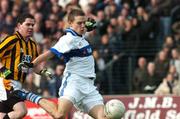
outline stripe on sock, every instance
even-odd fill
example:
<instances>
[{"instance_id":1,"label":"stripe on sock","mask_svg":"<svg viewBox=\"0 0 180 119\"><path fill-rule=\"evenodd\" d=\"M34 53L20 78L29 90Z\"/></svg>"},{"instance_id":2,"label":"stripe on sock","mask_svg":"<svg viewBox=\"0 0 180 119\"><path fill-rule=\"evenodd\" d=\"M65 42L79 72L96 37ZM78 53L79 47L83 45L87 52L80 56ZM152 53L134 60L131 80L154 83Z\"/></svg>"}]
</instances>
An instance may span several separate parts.
<instances>
[{"instance_id":1,"label":"stripe on sock","mask_svg":"<svg viewBox=\"0 0 180 119\"><path fill-rule=\"evenodd\" d=\"M27 101L28 100L34 103L38 104L40 100L42 97L38 95L31 93L29 93L27 97Z\"/></svg>"}]
</instances>

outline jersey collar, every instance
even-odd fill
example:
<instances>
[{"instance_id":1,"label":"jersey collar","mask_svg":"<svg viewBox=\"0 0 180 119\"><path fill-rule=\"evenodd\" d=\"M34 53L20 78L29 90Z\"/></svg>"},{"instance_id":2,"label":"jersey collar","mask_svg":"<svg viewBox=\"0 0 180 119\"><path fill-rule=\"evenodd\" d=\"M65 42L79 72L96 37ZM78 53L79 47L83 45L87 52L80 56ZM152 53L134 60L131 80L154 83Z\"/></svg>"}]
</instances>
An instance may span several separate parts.
<instances>
[{"instance_id":1,"label":"jersey collar","mask_svg":"<svg viewBox=\"0 0 180 119\"><path fill-rule=\"evenodd\" d=\"M19 38L20 39L25 41L26 42L28 41L26 40L25 40L21 34L17 31L15 33Z\"/></svg>"},{"instance_id":2,"label":"jersey collar","mask_svg":"<svg viewBox=\"0 0 180 119\"><path fill-rule=\"evenodd\" d=\"M69 28L65 29L66 34L67 33L71 33L73 36L77 36L82 37L82 35L80 35L72 29L70 28Z\"/></svg>"}]
</instances>

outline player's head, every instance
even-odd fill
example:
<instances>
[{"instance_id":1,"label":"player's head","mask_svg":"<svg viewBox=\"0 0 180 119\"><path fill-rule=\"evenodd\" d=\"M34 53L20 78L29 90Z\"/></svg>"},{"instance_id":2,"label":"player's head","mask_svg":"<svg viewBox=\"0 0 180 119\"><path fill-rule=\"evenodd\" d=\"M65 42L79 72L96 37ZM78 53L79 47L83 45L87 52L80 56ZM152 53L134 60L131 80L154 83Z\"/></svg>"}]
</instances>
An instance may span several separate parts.
<instances>
[{"instance_id":1,"label":"player's head","mask_svg":"<svg viewBox=\"0 0 180 119\"><path fill-rule=\"evenodd\" d=\"M24 13L26 14L22 14L22 15L18 17L17 22L17 30L24 38L31 37L33 34L33 27L35 23L35 20L33 16L29 14Z\"/></svg>"},{"instance_id":2,"label":"player's head","mask_svg":"<svg viewBox=\"0 0 180 119\"><path fill-rule=\"evenodd\" d=\"M68 15L68 22L71 28L75 31L80 35L84 34L86 30L85 27L85 23L87 19L84 13L81 9L79 9L75 8L77 9L72 9Z\"/></svg>"}]
</instances>

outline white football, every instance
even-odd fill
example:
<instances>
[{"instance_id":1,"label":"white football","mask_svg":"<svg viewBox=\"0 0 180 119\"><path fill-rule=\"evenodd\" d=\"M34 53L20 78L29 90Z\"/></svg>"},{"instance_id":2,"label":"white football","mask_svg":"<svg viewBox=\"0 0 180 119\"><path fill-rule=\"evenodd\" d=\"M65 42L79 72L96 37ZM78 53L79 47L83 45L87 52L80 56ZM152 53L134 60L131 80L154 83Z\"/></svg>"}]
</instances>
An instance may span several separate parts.
<instances>
[{"instance_id":1,"label":"white football","mask_svg":"<svg viewBox=\"0 0 180 119\"><path fill-rule=\"evenodd\" d=\"M108 117L110 119L120 119L124 116L125 110L126 110L124 105L123 102L117 99L111 99L113 100L109 100L105 105L104 111L107 118Z\"/></svg>"}]
</instances>

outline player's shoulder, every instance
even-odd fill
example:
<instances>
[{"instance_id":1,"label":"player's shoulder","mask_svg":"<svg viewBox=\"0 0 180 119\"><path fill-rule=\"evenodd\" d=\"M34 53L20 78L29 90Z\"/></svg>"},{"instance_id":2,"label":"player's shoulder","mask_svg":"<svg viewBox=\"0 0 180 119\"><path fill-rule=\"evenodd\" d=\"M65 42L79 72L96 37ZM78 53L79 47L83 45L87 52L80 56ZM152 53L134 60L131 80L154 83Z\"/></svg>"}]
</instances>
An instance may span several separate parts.
<instances>
[{"instance_id":1,"label":"player's shoulder","mask_svg":"<svg viewBox=\"0 0 180 119\"><path fill-rule=\"evenodd\" d=\"M59 40L61 42L68 43L72 43L73 41L73 37L69 35L65 34L67 35L63 35Z\"/></svg>"},{"instance_id":2,"label":"player's shoulder","mask_svg":"<svg viewBox=\"0 0 180 119\"><path fill-rule=\"evenodd\" d=\"M31 36L29 39L32 43L37 44L37 43Z\"/></svg>"},{"instance_id":3,"label":"player's shoulder","mask_svg":"<svg viewBox=\"0 0 180 119\"><path fill-rule=\"evenodd\" d=\"M5 42L9 43L10 42L16 42L18 38L16 35L8 35L4 36L1 36L0 41L0 43Z\"/></svg>"}]
</instances>

